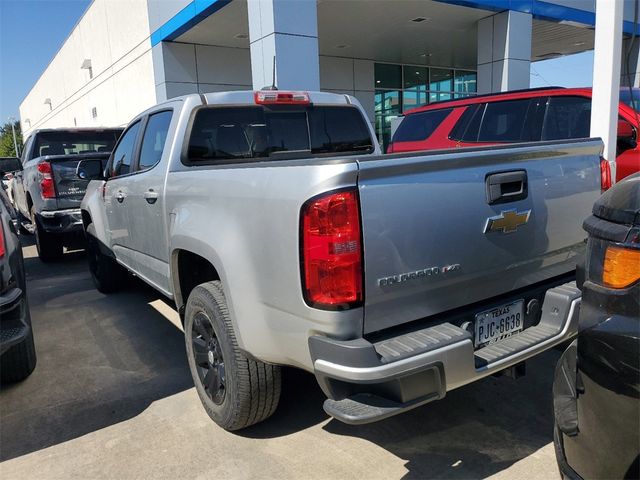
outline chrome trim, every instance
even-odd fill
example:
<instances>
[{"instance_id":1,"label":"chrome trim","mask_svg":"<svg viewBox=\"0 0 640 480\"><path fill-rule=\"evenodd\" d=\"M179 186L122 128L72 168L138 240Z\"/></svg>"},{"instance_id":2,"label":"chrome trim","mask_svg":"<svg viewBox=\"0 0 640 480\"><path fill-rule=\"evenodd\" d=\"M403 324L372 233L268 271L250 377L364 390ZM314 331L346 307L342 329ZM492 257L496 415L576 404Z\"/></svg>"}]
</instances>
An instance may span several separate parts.
<instances>
[{"instance_id":1,"label":"chrome trim","mask_svg":"<svg viewBox=\"0 0 640 480\"><path fill-rule=\"evenodd\" d=\"M71 215L76 215L81 216L81 211L80 207L75 209L67 209L51 211L43 211L38 214L45 218L55 218L56 216Z\"/></svg>"}]
</instances>

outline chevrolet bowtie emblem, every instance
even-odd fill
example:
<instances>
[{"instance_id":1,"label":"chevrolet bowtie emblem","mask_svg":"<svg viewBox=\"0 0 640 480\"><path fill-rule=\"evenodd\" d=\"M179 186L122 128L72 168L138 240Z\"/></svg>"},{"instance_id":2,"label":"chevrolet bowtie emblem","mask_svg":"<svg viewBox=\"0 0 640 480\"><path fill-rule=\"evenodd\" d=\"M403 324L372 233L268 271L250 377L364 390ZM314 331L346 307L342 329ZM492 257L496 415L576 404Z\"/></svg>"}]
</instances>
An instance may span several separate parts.
<instances>
[{"instance_id":1,"label":"chevrolet bowtie emblem","mask_svg":"<svg viewBox=\"0 0 640 480\"><path fill-rule=\"evenodd\" d=\"M501 231L503 233L511 233L516 231L518 227L527 223L531 213L530 209L522 212L518 212L515 210L509 210L503 211L498 215L487 219L484 229L484 233Z\"/></svg>"}]
</instances>

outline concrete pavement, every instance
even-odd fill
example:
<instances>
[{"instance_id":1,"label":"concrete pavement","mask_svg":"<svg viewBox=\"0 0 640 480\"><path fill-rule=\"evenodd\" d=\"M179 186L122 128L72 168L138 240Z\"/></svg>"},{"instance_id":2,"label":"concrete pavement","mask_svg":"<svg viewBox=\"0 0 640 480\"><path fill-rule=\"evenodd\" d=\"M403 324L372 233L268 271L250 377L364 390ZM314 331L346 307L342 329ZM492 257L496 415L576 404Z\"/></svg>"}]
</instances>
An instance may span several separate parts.
<instances>
[{"instance_id":1,"label":"concrete pavement","mask_svg":"<svg viewBox=\"0 0 640 480\"><path fill-rule=\"evenodd\" d=\"M133 278L122 293L106 296L93 289L83 252L67 254L62 262L46 265L40 262L33 246L25 246L29 294L38 358L36 370L25 382L1 387L0 401L0 475L3 479L52 478L353 478L501 478L558 479L552 441L551 380L559 351L550 351L530 362L524 379L490 378L447 394L443 400L376 424L354 427L329 419L322 410L323 396L311 374L285 369L283 398L275 415L264 423L233 435L218 428L206 415L193 388L184 353L184 342L177 314L156 292Z\"/></svg>"}]
</instances>

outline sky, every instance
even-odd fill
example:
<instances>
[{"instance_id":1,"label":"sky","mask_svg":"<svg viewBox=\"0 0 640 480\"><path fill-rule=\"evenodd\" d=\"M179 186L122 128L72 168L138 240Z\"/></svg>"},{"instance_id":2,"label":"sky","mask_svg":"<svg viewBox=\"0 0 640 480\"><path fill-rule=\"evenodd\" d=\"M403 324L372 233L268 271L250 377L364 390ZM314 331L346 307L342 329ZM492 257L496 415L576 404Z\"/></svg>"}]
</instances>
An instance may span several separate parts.
<instances>
[{"instance_id":1,"label":"sky","mask_svg":"<svg viewBox=\"0 0 640 480\"><path fill-rule=\"evenodd\" d=\"M0 123L4 123L10 115L18 119L18 107L29 91L61 46L89 4L91 0L0 0Z\"/></svg>"},{"instance_id":2,"label":"sky","mask_svg":"<svg viewBox=\"0 0 640 480\"><path fill-rule=\"evenodd\" d=\"M18 118L19 114L18 107L29 91L61 46L89 4L91 0L0 0L0 124L10 116ZM585 52L580 54L533 63L531 70L531 86L536 87L553 85L570 87L579 86L590 86L592 79L593 52Z\"/></svg>"}]
</instances>

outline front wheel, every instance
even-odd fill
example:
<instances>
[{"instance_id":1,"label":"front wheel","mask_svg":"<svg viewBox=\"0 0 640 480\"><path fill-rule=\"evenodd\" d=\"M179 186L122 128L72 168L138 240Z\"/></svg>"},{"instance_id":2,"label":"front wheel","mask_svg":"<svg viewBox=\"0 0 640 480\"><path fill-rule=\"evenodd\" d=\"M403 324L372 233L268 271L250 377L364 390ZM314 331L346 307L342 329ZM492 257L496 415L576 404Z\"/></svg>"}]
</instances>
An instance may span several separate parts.
<instances>
[{"instance_id":1,"label":"front wheel","mask_svg":"<svg viewBox=\"0 0 640 480\"><path fill-rule=\"evenodd\" d=\"M96 289L102 293L110 293L118 291L126 280L127 273L125 269L112 258L102 253L97 238L94 225L90 224L86 231L87 243L86 250L91 277Z\"/></svg>"},{"instance_id":2,"label":"front wheel","mask_svg":"<svg viewBox=\"0 0 640 480\"><path fill-rule=\"evenodd\" d=\"M281 389L281 371L280 367L250 359L239 349L230 319L221 281L214 281L199 285L190 294L187 302L184 327L189 366L197 392L208 415L221 427L230 431L239 430L267 419L275 412L279 401Z\"/></svg>"},{"instance_id":3,"label":"front wheel","mask_svg":"<svg viewBox=\"0 0 640 480\"><path fill-rule=\"evenodd\" d=\"M47 232L42 228L37 219L34 206L31 206L31 220L34 230L37 251L40 259L45 263L57 260L61 258L63 254L63 245L61 236Z\"/></svg>"}]
</instances>

